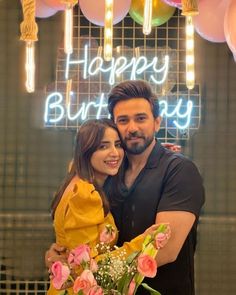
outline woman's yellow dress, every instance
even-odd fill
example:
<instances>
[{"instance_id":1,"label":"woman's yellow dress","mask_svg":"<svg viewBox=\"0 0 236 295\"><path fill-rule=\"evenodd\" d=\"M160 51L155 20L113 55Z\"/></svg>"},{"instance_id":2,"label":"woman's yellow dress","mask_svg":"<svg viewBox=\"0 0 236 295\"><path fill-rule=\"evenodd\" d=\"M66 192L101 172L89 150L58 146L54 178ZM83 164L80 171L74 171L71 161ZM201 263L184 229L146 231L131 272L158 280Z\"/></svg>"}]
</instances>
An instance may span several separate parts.
<instances>
[{"instance_id":1,"label":"woman's yellow dress","mask_svg":"<svg viewBox=\"0 0 236 295\"><path fill-rule=\"evenodd\" d=\"M88 244L93 249L99 241L99 236L105 225L110 224L117 230L113 217L109 212L105 217L102 202L100 195L95 189L93 185L76 177L74 178L66 189L55 212L54 222L54 226L56 238L56 243L69 249L70 250L82 244ZM126 243L119 249L121 250L125 249L127 254L140 250L143 240L143 236L141 235L128 243ZM56 290L51 283L47 295L58 295L62 293L62 291ZM67 290L69 294L74 294L71 288Z\"/></svg>"}]
</instances>

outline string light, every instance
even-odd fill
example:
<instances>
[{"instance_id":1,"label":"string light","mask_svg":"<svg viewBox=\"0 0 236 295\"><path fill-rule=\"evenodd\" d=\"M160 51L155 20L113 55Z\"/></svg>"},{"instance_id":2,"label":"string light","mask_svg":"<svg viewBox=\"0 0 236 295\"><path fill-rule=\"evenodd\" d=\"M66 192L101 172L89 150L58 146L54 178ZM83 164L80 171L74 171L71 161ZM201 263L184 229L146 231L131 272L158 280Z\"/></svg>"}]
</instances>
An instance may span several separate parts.
<instances>
[{"instance_id":1,"label":"string light","mask_svg":"<svg viewBox=\"0 0 236 295\"><path fill-rule=\"evenodd\" d=\"M120 56L121 52L121 46L117 46L116 48L116 52L117 60ZM117 72L116 71L116 75L117 79L121 78L121 73ZM121 62L117 63L119 67L120 63Z\"/></svg>"},{"instance_id":2,"label":"string light","mask_svg":"<svg viewBox=\"0 0 236 295\"><path fill-rule=\"evenodd\" d=\"M194 28L192 18L192 16L186 16L186 85L188 89L193 89L195 84L195 79L194 60Z\"/></svg>"},{"instance_id":3,"label":"string light","mask_svg":"<svg viewBox=\"0 0 236 295\"><path fill-rule=\"evenodd\" d=\"M64 52L67 54L71 54L73 51L73 5L69 4L68 3L65 12L65 21L64 38Z\"/></svg>"},{"instance_id":4,"label":"string light","mask_svg":"<svg viewBox=\"0 0 236 295\"><path fill-rule=\"evenodd\" d=\"M103 50L102 46L98 46L97 55L97 57L101 58L102 56L102 48ZM97 59L96 65L96 69L100 68L99 67L100 63L99 64L100 59Z\"/></svg>"},{"instance_id":5,"label":"string light","mask_svg":"<svg viewBox=\"0 0 236 295\"><path fill-rule=\"evenodd\" d=\"M23 15L24 19L20 25L21 35L20 39L24 41L25 41L25 62L26 80L25 84L27 92L31 93L34 92L35 88L35 50L34 43L39 39L37 38L38 28L37 24L35 21L35 10L36 4L35 0L22 0L21 3L22 3Z\"/></svg>"},{"instance_id":6,"label":"string light","mask_svg":"<svg viewBox=\"0 0 236 295\"><path fill-rule=\"evenodd\" d=\"M106 61L110 61L112 58L112 54L113 46L112 42L113 34L113 8L114 0L105 0L105 13L104 38L104 60Z\"/></svg>"},{"instance_id":7,"label":"string light","mask_svg":"<svg viewBox=\"0 0 236 295\"><path fill-rule=\"evenodd\" d=\"M121 51L121 46L117 46L116 49L117 54L120 55Z\"/></svg>"},{"instance_id":8,"label":"string light","mask_svg":"<svg viewBox=\"0 0 236 295\"><path fill-rule=\"evenodd\" d=\"M72 86L72 79L68 79L66 82L66 104L67 106L70 102L70 98Z\"/></svg>"},{"instance_id":9,"label":"string light","mask_svg":"<svg viewBox=\"0 0 236 295\"><path fill-rule=\"evenodd\" d=\"M153 7L152 2L154 1L150 0L145 0L144 7L144 12L143 29L143 34L147 35L151 33L152 25L152 5Z\"/></svg>"},{"instance_id":10,"label":"string light","mask_svg":"<svg viewBox=\"0 0 236 295\"><path fill-rule=\"evenodd\" d=\"M136 47L135 50L135 57L138 58L140 57L140 47Z\"/></svg>"},{"instance_id":11,"label":"string light","mask_svg":"<svg viewBox=\"0 0 236 295\"><path fill-rule=\"evenodd\" d=\"M33 41L30 41L26 42L26 53L25 64L26 76L26 80L25 84L27 92L31 93L34 92L35 88L35 50L34 43Z\"/></svg>"}]
</instances>

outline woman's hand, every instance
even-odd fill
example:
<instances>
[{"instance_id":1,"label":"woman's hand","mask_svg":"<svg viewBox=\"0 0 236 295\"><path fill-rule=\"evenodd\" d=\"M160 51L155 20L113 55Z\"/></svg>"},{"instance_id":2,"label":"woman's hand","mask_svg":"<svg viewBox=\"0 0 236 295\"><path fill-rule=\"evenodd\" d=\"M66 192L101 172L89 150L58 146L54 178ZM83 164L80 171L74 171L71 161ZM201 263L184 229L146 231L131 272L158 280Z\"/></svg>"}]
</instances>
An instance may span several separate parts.
<instances>
[{"instance_id":1,"label":"woman's hand","mask_svg":"<svg viewBox=\"0 0 236 295\"><path fill-rule=\"evenodd\" d=\"M53 275L51 271L51 268L54 262L59 261L60 261L63 263L68 264L67 258L68 260L69 251L67 248L57 245L59 244L53 243L47 251L46 250L45 257L45 264L48 269L49 277L51 281L53 279ZM68 279L61 287L60 290L64 290L69 288L73 286L73 281L69 281ZM70 276L75 280L77 276L77 275L74 269L71 269L70 272Z\"/></svg>"},{"instance_id":2,"label":"woman's hand","mask_svg":"<svg viewBox=\"0 0 236 295\"><path fill-rule=\"evenodd\" d=\"M58 245L59 244L53 243L47 251L46 250L45 257L45 264L48 269L49 274L49 278L52 279L51 271L51 267L54 262L59 261L63 262L67 262L68 254L68 252L66 248Z\"/></svg>"}]
</instances>

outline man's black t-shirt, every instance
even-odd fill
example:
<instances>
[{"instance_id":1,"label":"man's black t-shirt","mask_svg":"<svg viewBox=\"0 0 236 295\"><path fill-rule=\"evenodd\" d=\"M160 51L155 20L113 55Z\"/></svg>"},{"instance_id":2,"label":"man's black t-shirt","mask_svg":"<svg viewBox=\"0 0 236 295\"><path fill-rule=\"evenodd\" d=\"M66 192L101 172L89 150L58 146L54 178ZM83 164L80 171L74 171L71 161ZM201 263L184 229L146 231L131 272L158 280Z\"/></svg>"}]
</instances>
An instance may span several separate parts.
<instances>
[{"instance_id":1,"label":"man's black t-shirt","mask_svg":"<svg viewBox=\"0 0 236 295\"><path fill-rule=\"evenodd\" d=\"M159 267L155 278L145 280L151 287L157 290L163 295L190 295L194 294L194 254L196 243L196 231L199 214L204 201L204 191L201 177L196 167L191 161L180 154L176 154L164 148L157 142L150 155L146 165L140 173L133 184L128 190L124 183L120 189L119 201L114 201L109 193L111 204L111 210L119 231L119 239L118 244L122 245L125 241L129 241L143 232L150 226L155 223L156 213L164 211L187 211L195 214L196 220L175 262ZM139 287L137 294L143 295L150 293Z\"/></svg>"}]
</instances>

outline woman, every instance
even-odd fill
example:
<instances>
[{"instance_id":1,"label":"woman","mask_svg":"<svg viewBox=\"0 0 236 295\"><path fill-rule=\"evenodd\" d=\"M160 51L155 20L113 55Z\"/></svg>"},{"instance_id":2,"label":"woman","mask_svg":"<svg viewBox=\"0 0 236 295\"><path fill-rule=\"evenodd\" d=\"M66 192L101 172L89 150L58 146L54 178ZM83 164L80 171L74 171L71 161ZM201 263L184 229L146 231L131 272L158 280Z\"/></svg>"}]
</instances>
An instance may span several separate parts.
<instances>
[{"instance_id":1,"label":"woman","mask_svg":"<svg viewBox=\"0 0 236 295\"><path fill-rule=\"evenodd\" d=\"M79 130L76 139L75 148L72 166L61 188L54 198L52 205L52 214L54 218L54 225L56 236L56 243L70 250L81 244L87 243L93 249L95 245L99 242L99 237L105 226L109 224L116 230L114 220L109 210L109 204L104 193L102 188L107 177L117 175L124 156L124 152L121 143L115 124L111 120L105 119L100 120L90 120L83 124ZM121 248L126 250L127 255L140 249L143 239L143 234L126 244ZM61 291L57 291L51 284L47 295L60 294ZM69 294L73 294L72 290L68 289ZM98 254L94 252L94 256Z\"/></svg>"}]
</instances>

